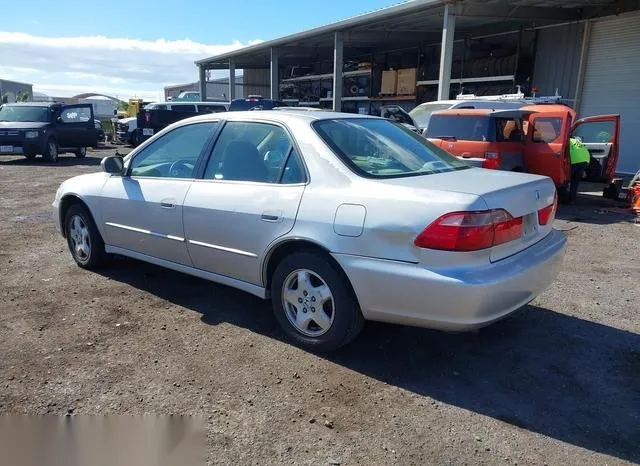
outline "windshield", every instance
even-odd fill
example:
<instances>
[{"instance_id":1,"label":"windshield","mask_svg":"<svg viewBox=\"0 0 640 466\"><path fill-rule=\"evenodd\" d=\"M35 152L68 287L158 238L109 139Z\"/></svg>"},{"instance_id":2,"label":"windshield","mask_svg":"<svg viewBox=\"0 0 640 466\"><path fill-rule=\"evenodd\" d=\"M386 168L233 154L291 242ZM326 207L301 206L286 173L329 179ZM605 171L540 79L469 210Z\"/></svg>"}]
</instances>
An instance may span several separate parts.
<instances>
[{"instance_id":1,"label":"windshield","mask_svg":"<svg viewBox=\"0 0 640 466\"><path fill-rule=\"evenodd\" d=\"M0 108L0 121L15 122L49 122L51 118L51 113L49 107L43 106L10 106L5 105Z\"/></svg>"},{"instance_id":2,"label":"windshield","mask_svg":"<svg viewBox=\"0 0 640 466\"><path fill-rule=\"evenodd\" d=\"M409 114L412 118L417 126L422 129L427 128L432 113L436 111L445 110L451 108L453 104L443 103L438 103L435 102L431 103L427 103L419 105L409 112Z\"/></svg>"},{"instance_id":3,"label":"windshield","mask_svg":"<svg viewBox=\"0 0 640 466\"><path fill-rule=\"evenodd\" d=\"M312 123L314 128L320 136L343 161L357 173L365 177L382 178L431 174L469 168L467 164L459 160L415 133L392 121L381 119L351 118L347 119L323 120Z\"/></svg>"},{"instance_id":4,"label":"windshield","mask_svg":"<svg viewBox=\"0 0 640 466\"><path fill-rule=\"evenodd\" d=\"M487 115L434 115L431 119L426 132L426 137L435 139L454 138L459 140L472 141L490 141L494 139L490 129L490 124L491 118Z\"/></svg>"}]
</instances>

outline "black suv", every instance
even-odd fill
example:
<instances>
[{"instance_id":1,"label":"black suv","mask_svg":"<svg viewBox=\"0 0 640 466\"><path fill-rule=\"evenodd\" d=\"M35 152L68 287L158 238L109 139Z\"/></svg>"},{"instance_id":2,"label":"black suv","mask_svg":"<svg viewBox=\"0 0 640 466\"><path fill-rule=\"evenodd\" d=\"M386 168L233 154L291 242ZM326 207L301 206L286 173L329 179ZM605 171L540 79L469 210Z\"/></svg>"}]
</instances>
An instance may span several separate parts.
<instances>
[{"instance_id":1,"label":"black suv","mask_svg":"<svg viewBox=\"0 0 640 466\"><path fill-rule=\"evenodd\" d=\"M41 154L46 161L56 162L60 153L71 152L80 158L86 156L87 147L97 147L97 131L95 125L92 106L88 104L66 105L58 103L34 103L30 102L6 104L0 106L0 155L22 155L29 159L33 159L37 154Z\"/></svg>"}]
</instances>

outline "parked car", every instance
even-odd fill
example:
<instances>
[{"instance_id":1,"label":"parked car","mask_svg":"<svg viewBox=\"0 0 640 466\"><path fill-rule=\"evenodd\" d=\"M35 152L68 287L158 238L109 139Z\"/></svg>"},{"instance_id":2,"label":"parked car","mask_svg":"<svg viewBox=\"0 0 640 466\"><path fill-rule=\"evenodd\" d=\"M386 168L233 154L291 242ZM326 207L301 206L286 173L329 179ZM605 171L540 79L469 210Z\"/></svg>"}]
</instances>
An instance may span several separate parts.
<instances>
[{"instance_id":1,"label":"parked car","mask_svg":"<svg viewBox=\"0 0 640 466\"><path fill-rule=\"evenodd\" d=\"M266 99L258 95L251 95L247 98L235 99L230 103L229 111L263 110L270 110L277 107L286 107L286 104L281 101L276 100Z\"/></svg>"},{"instance_id":2,"label":"parked car","mask_svg":"<svg viewBox=\"0 0 640 466\"><path fill-rule=\"evenodd\" d=\"M559 271L566 244L565 235L551 228L556 206L554 183L547 177L474 168L397 123L382 118L330 112L249 111L212 114L181 120L162 131L124 157L106 157L102 162L103 171L70 178L59 187L54 199L55 218L76 263L83 268L97 267L108 253L117 253L241 289L262 298L270 298L278 321L292 341L311 350L327 351L345 344L357 335L366 319L449 330L468 330L488 325L522 307L549 286Z\"/></svg>"},{"instance_id":3,"label":"parked car","mask_svg":"<svg viewBox=\"0 0 640 466\"><path fill-rule=\"evenodd\" d=\"M512 94L490 95L479 96L474 94L461 94L457 96L455 100L441 100L422 103L414 108L409 112L409 116L412 120L415 127L425 134L432 114L439 111L458 109L483 109L502 110L517 109L526 105L541 104L557 104L561 102L562 98L556 90L556 94L551 96L526 97L521 91L520 86L516 86L518 91Z\"/></svg>"},{"instance_id":4,"label":"parked car","mask_svg":"<svg viewBox=\"0 0 640 466\"><path fill-rule=\"evenodd\" d=\"M94 147L97 143L97 132L94 124L93 109L90 104L66 105L55 103L13 103L0 106L0 155L22 155L29 159L33 159L40 153L46 161L56 162L60 153L71 152L81 158L86 156L87 147Z\"/></svg>"},{"instance_id":5,"label":"parked car","mask_svg":"<svg viewBox=\"0 0 640 466\"><path fill-rule=\"evenodd\" d=\"M230 104L223 102L168 102L166 103L154 103L146 106L137 116L137 127L140 133L138 142L144 141L174 122L187 118L201 114L224 112L228 110Z\"/></svg>"},{"instance_id":6,"label":"parked car","mask_svg":"<svg viewBox=\"0 0 640 466\"><path fill-rule=\"evenodd\" d=\"M134 117L124 118L118 121L117 126L117 137L119 142L137 147L143 141L172 122L185 118L204 113L213 113L219 111L224 111L228 108L229 104L224 102L199 102L185 101L156 102L145 105L139 113Z\"/></svg>"},{"instance_id":7,"label":"parked car","mask_svg":"<svg viewBox=\"0 0 640 466\"><path fill-rule=\"evenodd\" d=\"M574 122L576 112L565 105L539 104L525 106L517 110L464 109L446 110L433 113L425 135L432 142L469 163L484 168L520 171L548 176L553 179L557 187L562 188L569 184L571 172L568 143L572 135L582 136L597 165L602 164L598 177L609 182L614 174L617 161L619 141L619 115L609 115L585 118Z\"/></svg>"}]
</instances>

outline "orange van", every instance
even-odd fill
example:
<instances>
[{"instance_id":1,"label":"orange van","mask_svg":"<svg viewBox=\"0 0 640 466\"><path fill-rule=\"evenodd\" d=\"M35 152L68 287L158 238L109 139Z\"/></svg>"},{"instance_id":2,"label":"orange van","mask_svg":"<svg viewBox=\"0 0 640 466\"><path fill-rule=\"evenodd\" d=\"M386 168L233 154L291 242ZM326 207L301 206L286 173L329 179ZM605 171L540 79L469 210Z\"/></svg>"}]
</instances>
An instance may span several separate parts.
<instances>
[{"instance_id":1,"label":"orange van","mask_svg":"<svg viewBox=\"0 0 640 466\"><path fill-rule=\"evenodd\" d=\"M439 111L432 114L426 133L428 139L454 155L464 159L472 165L484 168L526 172L549 176L558 187L566 187L570 180L571 172L568 141L570 136L580 136L591 155L592 160L589 171L593 178L608 182L614 176L618 155L620 118L618 114L584 118L574 122L576 114L572 108L559 104L536 104L523 106L512 110L462 109Z\"/></svg>"}]
</instances>

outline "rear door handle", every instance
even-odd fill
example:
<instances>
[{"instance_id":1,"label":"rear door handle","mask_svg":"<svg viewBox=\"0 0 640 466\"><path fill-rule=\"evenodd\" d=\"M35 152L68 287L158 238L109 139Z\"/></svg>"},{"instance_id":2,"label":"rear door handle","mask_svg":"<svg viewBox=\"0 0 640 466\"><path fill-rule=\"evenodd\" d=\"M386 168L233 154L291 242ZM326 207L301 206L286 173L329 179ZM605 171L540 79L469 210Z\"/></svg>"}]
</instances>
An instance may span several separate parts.
<instances>
[{"instance_id":1,"label":"rear door handle","mask_svg":"<svg viewBox=\"0 0 640 466\"><path fill-rule=\"evenodd\" d=\"M175 207L175 200L171 199L162 199L160 203L161 207L164 208L171 209Z\"/></svg>"},{"instance_id":2,"label":"rear door handle","mask_svg":"<svg viewBox=\"0 0 640 466\"><path fill-rule=\"evenodd\" d=\"M283 212L281 211L266 211L262 213L261 218L263 221L274 222L278 222L282 221L282 216Z\"/></svg>"}]
</instances>

